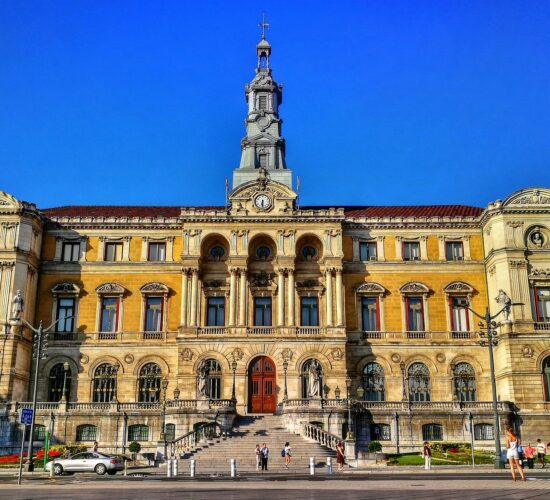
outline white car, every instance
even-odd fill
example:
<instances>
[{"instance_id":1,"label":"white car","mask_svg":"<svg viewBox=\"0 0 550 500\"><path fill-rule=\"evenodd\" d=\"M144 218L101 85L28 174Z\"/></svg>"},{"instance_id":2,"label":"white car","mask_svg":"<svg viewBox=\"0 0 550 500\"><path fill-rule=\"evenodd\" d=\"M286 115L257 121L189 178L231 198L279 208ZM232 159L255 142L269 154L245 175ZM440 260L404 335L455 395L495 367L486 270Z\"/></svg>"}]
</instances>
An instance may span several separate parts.
<instances>
[{"instance_id":1,"label":"white car","mask_svg":"<svg viewBox=\"0 0 550 500\"><path fill-rule=\"evenodd\" d=\"M68 459L56 459L51 461L46 464L45 470L50 471L53 464L55 475L60 475L64 473L85 472L94 472L100 475L108 474L113 476L116 472L124 469L123 459L95 452L81 452Z\"/></svg>"}]
</instances>

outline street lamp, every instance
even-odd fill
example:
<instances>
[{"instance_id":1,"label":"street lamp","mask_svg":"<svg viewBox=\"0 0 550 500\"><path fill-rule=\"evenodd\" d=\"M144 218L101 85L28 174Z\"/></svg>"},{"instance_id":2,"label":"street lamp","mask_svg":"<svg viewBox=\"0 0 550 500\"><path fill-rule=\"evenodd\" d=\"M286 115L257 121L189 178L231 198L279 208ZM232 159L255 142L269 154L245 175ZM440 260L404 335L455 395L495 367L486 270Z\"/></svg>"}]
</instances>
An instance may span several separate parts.
<instances>
[{"instance_id":1,"label":"street lamp","mask_svg":"<svg viewBox=\"0 0 550 500\"><path fill-rule=\"evenodd\" d=\"M163 378L161 383L163 403L162 408L162 424L161 439L164 444L164 457L166 460L167 452L166 428L166 395L168 384L167 378Z\"/></svg>"},{"instance_id":2,"label":"street lamp","mask_svg":"<svg viewBox=\"0 0 550 500\"><path fill-rule=\"evenodd\" d=\"M67 379L68 373L70 366L68 362L64 362L63 364L64 374L61 403L65 403L67 401L67 397L66 392L67 391L66 386Z\"/></svg>"},{"instance_id":3,"label":"street lamp","mask_svg":"<svg viewBox=\"0 0 550 500\"><path fill-rule=\"evenodd\" d=\"M286 359L283 363L284 375L284 398L282 398L286 401L288 399L287 380L287 376L288 364L289 364L287 360Z\"/></svg>"},{"instance_id":4,"label":"street lamp","mask_svg":"<svg viewBox=\"0 0 550 500\"><path fill-rule=\"evenodd\" d=\"M405 368L406 367L405 362L401 361L399 365L402 373L402 401L406 401L407 400L406 387Z\"/></svg>"},{"instance_id":5,"label":"street lamp","mask_svg":"<svg viewBox=\"0 0 550 500\"><path fill-rule=\"evenodd\" d=\"M346 379L346 392L347 396L348 416L348 429L347 433L346 440L350 441L354 439L352 428L351 413L351 409L350 392L352 380L349 376Z\"/></svg>"},{"instance_id":6,"label":"street lamp","mask_svg":"<svg viewBox=\"0 0 550 500\"><path fill-rule=\"evenodd\" d=\"M339 400L340 399L341 391L339 387L340 386L337 386L334 391L335 399Z\"/></svg>"},{"instance_id":7,"label":"street lamp","mask_svg":"<svg viewBox=\"0 0 550 500\"><path fill-rule=\"evenodd\" d=\"M500 425L498 409L497 392L493 347L498 344L498 339L496 338L498 334L495 330L498 325L494 320L504 311L507 320L511 306L524 305L523 303L512 303L505 293L501 292L505 295L504 307L492 316L488 306L483 316L471 308L467 301L465 307L481 320L477 325L484 331L478 332L481 338L480 345L487 345L489 352L490 369L492 392L492 403L494 419L495 456L494 467L498 469L505 467L500 457L501 450L500 439Z\"/></svg>"},{"instance_id":8,"label":"street lamp","mask_svg":"<svg viewBox=\"0 0 550 500\"><path fill-rule=\"evenodd\" d=\"M178 400L180 395L180 391L179 387L176 387L173 392L174 400Z\"/></svg>"},{"instance_id":9,"label":"street lamp","mask_svg":"<svg viewBox=\"0 0 550 500\"><path fill-rule=\"evenodd\" d=\"M237 363L235 359L232 360L231 366L233 373L232 397L231 399L234 404L236 404L237 399L236 398L236 375Z\"/></svg>"}]
</instances>

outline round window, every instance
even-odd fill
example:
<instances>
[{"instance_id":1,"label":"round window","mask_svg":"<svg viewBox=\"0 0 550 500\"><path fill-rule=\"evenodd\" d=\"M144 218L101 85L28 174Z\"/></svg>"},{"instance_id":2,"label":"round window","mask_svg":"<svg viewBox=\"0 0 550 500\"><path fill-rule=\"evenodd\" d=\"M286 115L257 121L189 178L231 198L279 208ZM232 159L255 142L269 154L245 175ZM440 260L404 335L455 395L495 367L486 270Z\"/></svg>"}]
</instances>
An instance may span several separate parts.
<instances>
[{"instance_id":1,"label":"round window","mask_svg":"<svg viewBox=\"0 0 550 500\"><path fill-rule=\"evenodd\" d=\"M212 258L216 260L220 260L223 257L225 253L225 249L221 246L217 245L219 246L215 246L210 249L210 254Z\"/></svg>"},{"instance_id":2,"label":"round window","mask_svg":"<svg viewBox=\"0 0 550 500\"><path fill-rule=\"evenodd\" d=\"M313 260L317 253L316 249L312 246L308 245L303 247L302 251L302 255L305 260Z\"/></svg>"},{"instance_id":3,"label":"round window","mask_svg":"<svg viewBox=\"0 0 550 500\"><path fill-rule=\"evenodd\" d=\"M261 246L257 248L256 253L257 257L261 260L266 260L270 257L271 252L270 248L266 246Z\"/></svg>"}]
</instances>

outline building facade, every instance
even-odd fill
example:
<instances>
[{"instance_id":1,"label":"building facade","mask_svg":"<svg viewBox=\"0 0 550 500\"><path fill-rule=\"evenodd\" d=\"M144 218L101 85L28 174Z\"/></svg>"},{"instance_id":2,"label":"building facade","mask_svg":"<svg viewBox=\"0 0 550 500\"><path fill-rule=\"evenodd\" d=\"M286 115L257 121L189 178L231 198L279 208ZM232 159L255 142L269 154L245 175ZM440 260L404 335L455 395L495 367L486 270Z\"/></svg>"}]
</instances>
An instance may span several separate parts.
<instances>
[{"instance_id":1,"label":"building facade","mask_svg":"<svg viewBox=\"0 0 550 500\"><path fill-rule=\"evenodd\" d=\"M494 430L488 350L480 342L477 313L498 312L504 303L495 301L504 291L514 304L497 319L496 374L501 426L514 425L527 440L550 434L550 189L525 189L483 208L459 205L429 206L299 206L285 152L279 108L282 102L282 87L274 81L270 65L271 47L265 38L257 46L258 63L255 76L246 89L248 111L240 165L234 172L228 207L103 206L71 206L41 209L0 192L0 354L1 444L6 450L18 440L17 413L30 402L34 369L31 333L26 324L54 324L38 372L38 407L34 440L39 443L47 426L58 442L101 442L103 447L119 451L135 439L150 453L206 422L215 421L228 430L238 414L278 413L286 426L300 434L309 423L340 437L353 430L359 452L372 440L380 440L387 451L418 449L423 440L469 441L472 434L479 446L491 446Z\"/></svg>"}]
</instances>

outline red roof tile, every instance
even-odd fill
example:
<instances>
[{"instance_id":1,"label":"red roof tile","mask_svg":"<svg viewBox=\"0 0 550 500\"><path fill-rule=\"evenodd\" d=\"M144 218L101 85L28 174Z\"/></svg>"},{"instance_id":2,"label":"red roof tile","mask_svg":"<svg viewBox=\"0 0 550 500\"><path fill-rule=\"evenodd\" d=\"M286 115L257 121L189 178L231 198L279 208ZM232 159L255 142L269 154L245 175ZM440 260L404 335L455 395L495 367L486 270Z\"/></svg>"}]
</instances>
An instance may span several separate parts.
<instances>
[{"instance_id":1,"label":"red roof tile","mask_svg":"<svg viewBox=\"0 0 550 500\"><path fill-rule=\"evenodd\" d=\"M482 213L484 209L479 207L463 205L427 205L423 206L348 206L344 207L346 217L388 218L403 217L478 217Z\"/></svg>"}]
</instances>

